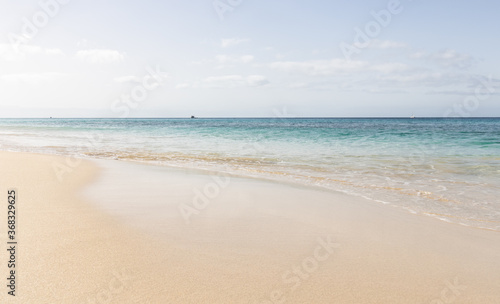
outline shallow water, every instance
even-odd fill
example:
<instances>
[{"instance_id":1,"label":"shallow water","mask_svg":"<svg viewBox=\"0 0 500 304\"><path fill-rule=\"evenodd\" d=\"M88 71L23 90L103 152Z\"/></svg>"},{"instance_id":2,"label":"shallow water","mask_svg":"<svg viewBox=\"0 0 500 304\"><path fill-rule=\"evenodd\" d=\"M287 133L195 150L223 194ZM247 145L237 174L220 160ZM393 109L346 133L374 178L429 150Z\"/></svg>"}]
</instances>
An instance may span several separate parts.
<instances>
[{"instance_id":1,"label":"shallow water","mask_svg":"<svg viewBox=\"0 0 500 304\"><path fill-rule=\"evenodd\" d=\"M270 118L248 119L0 119L0 150L23 151L149 162L159 164L217 170L244 175L312 185L365 197L386 204L403 208L413 213L424 214L451 222L496 230L500 230L500 119L485 118L463 119L402 119Z\"/></svg>"}]
</instances>

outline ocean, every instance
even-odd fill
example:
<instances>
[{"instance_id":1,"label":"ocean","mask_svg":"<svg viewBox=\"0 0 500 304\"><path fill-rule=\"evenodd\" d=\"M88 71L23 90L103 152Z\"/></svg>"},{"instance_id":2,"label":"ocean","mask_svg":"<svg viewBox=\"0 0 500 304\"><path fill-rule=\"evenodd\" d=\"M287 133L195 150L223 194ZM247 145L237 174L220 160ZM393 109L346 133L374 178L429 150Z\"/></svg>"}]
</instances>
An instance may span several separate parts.
<instances>
[{"instance_id":1,"label":"ocean","mask_svg":"<svg viewBox=\"0 0 500 304\"><path fill-rule=\"evenodd\" d=\"M146 162L160 165L203 169L317 187L363 197L391 207L401 208L409 212L463 225L500 231L500 119L493 118L229 118L206 119L0 119L0 150L46 153L81 157Z\"/></svg>"}]
</instances>

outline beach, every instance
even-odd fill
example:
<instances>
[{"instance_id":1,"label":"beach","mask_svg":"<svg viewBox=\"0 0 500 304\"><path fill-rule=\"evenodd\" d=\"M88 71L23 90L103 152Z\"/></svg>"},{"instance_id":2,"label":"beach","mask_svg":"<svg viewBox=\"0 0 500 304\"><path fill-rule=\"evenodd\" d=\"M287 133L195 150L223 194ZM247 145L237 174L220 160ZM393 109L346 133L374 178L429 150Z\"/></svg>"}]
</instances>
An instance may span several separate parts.
<instances>
[{"instance_id":1,"label":"beach","mask_svg":"<svg viewBox=\"0 0 500 304\"><path fill-rule=\"evenodd\" d=\"M496 303L500 297L500 238L498 232L448 223L361 198L321 189L205 171L108 160L79 160L62 156L0 152L1 192L14 187L18 194L18 274L15 300L8 297L6 287L1 297L11 303ZM55 174L61 165L68 169L61 175ZM6 230L2 227L2 242L6 243ZM1 199L2 210L6 210L6 199ZM2 273L7 273L6 263L2 263Z\"/></svg>"},{"instance_id":2,"label":"beach","mask_svg":"<svg viewBox=\"0 0 500 304\"><path fill-rule=\"evenodd\" d=\"M454 304L500 304L500 91L499 58L491 32L500 25L500 1L255 1L233 0L191 1L95 1L41 0L37 1L3 1L0 19L3 39L0 46L0 304Z\"/></svg>"}]
</instances>

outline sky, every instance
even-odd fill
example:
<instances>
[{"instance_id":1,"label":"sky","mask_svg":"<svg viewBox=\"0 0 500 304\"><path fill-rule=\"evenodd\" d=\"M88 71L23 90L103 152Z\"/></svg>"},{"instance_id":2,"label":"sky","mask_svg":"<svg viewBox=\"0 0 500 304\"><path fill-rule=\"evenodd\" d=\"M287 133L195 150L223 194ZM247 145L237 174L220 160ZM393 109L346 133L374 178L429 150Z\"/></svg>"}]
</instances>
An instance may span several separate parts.
<instances>
[{"instance_id":1,"label":"sky","mask_svg":"<svg viewBox=\"0 0 500 304\"><path fill-rule=\"evenodd\" d=\"M460 1L400 0L303 1L293 0L171 0L167 1L87 0L0 0L0 117L188 117L192 115L200 117L409 117L469 117L500 116L499 41L495 33L500 27L500 2L492 0Z\"/></svg>"}]
</instances>

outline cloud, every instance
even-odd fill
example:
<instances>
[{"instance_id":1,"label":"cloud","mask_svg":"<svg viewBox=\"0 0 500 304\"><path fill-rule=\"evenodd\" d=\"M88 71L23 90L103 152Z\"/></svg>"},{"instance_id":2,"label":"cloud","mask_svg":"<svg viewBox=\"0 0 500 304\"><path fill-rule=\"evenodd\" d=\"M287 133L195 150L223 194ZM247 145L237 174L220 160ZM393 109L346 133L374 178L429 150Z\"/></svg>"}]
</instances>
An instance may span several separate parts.
<instances>
[{"instance_id":1,"label":"cloud","mask_svg":"<svg viewBox=\"0 0 500 304\"><path fill-rule=\"evenodd\" d=\"M425 93L427 94L450 95L487 95L500 95L500 79L493 78L492 76L476 75L470 77L467 85L462 85L457 88L450 89L446 90L431 90Z\"/></svg>"},{"instance_id":2,"label":"cloud","mask_svg":"<svg viewBox=\"0 0 500 304\"><path fill-rule=\"evenodd\" d=\"M331 60L305 61L300 62L294 61L280 61L269 64L271 68L283 71L289 73L300 73L312 76L321 76L332 75L342 73L355 72L360 71L368 66L366 62L341 59L333 59Z\"/></svg>"},{"instance_id":3,"label":"cloud","mask_svg":"<svg viewBox=\"0 0 500 304\"><path fill-rule=\"evenodd\" d=\"M12 74L0 75L0 81L15 85L20 84L38 85L43 83L56 81L61 79L67 76L66 74L53 72L49 72L45 73L22 73Z\"/></svg>"},{"instance_id":4,"label":"cloud","mask_svg":"<svg viewBox=\"0 0 500 304\"><path fill-rule=\"evenodd\" d=\"M414 59L426 59L428 56L429 55L425 52L416 52L411 54L410 53L409 58Z\"/></svg>"},{"instance_id":5,"label":"cloud","mask_svg":"<svg viewBox=\"0 0 500 304\"><path fill-rule=\"evenodd\" d=\"M410 64L398 62L379 62L357 61L335 58L330 60L302 61L278 61L267 65L274 69L286 73L293 77L281 82L287 87L297 89L330 90L350 91L380 93L400 92L418 88L427 90L431 89L450 90L467 87L473 82L472 75L461 71L452 71L439 67L435 69L426 68L419 64ZM437 58L456 58L456 56L441 56Z\"/></svg>"},{"instance_id":6,"label":"cloud","mask_svg":"<svg viewBox=\"0 0 500 304\"><path fill-rule=\"evenodd\" d=\"M231 64L242 63L244 64L252 62L254 60L254 56L250 55L245 55L237 57L238 56L218 55L216 57L216 61L221 64Z\"/></svg>"},{"instance_id":7,"label":"cloud","mask_svg":"<svg viewBox=\"0 0 500 304\"><path fill-rule=\"evenodd\" d=\"M62 50L55 48L51 48L53 49L45 49L45 54L50 55L52 55L65 56L64 52Z\"/></svg>"},{"instance_id":8,"label":"cloud","mask_svg":"<svg viewBox=\"0 0 500 304\"><path fill-rule=\"evenodd\" d=\"M189 62L189 65L201 65L206 63L209 61L203 60L197 60Z\"/></svg>"},{"instance_id":9,"label":"cloud","mask_svg":"<svg viewBox=\"0 0 500 304\"><path fill-rule=\"evenodd\" d=\"M187 88L191 86L187 83L182 83L175 86L177 87L174 88L180 89Z\"/></svg>"},{"instance_id":10,"label":"cloud","mask_svg":"<svg viewBox=\"0 0 500 304\"><path fill-rule=\"evenodd\" d=\"M414 87L422 87L426 88L435 87L446 87L459 85L460 86L467 86L472 82L470 75L459 73L454 73L439 71L432 71L428 70L426 71L413 71L409 73L392 74L384 75L378 79L379 84L383 86Z\"/></svg>"},{"instance_id":11,"label":"cloud","mask_svg":"<svg viewBox=\"0 0 500 304\"><path fill-rule=\"evenodd\" d=\"M356 43L353 46L357 48L363 48L382 49L403 48L409 47L408 46L408 45L404 43L387 40L382 40L372 39L368 44L368 45Z\"/></svg>"},{"instance_id":12,"label":"cloud","mask_svg":"<svg viewBox=\"0 0 500 304\"><path fill-rule=\"evenodd\" d=\"M452 50L446 50L430 55L430 59L434 61L440 65L445 67L466 68L470 67L477 61L473 57L468 54L461 54L456 51Z\"/></svg>"},{"instance_id":13,"label":"cloud","mask_svg":"<svg viewBox=\"0 0 500 304\"><path fill-rule=\"evenodd\" d=\"M125 59L125 55L116 50L102 49L93 49L89 50L81 50L76 53L76 57L81 60L90 63L98 64L103 63L117 63L121 62Z\"/></svg>"},{"instance_id":14,"label":"cloud","mask_svg":"<svg viewBox=\"0 0 500 304\"><path fill-rule=\"evenodd\" d=\"M252 62L256 58L252 55L248 55L234 56L224 54L220 54L215 56L214 60L201 60L193 61L189 62L189 65L196 65L213 64L217 64L216 68L219 69L229 67L233 67L238 64L247 64Z\"/></svg>"},{"instance_id":15,"label":"cloud","mask_svg":"<svg viewBox=\"0 0 500 304\"><path fill-rule=\"evenodd\" d=\"M370 67L371 70L379 72L385 74L401 72L407 71L411 69L411 67L405 64L399 63L385 63L381 64L377 64Z\"/></svg>"},{"instance_id":16,"label":"cloud","mask_svg":"<svg viewBox=\"0 0 500 304\"><path fill-rule=\"evenodd\" d=\"M114 81L118 83L140 83L141 81L141 79L139 77L135 76L121 76L123 77L118 77L114 78Z\"/></svg>"},{"instance_id":17,"label":"cloud","mask_svg":"<svg viewBox=\"0 0 500 304\"><path fill-rule=\"evenodd\" d=\"M458 85L466 86L470 80L465 76L460 74L446 73L430 71L418 71L410 70L410 71L398 73L374 74L369 72L353 74L348 77L327 78L323 80L296 84L294 88L299 88L321 90L330 90L334 89L342 91L355 92L384 93L400 93L411 89L420 88L428 89L431 88L449 88Z\"/></svg>"},{"instance_id":18,"label":"cloud","mask_svg":"<svg viewBox=\"0 0 500 304\"><path fill-rule=\"evenodd\" d=\"M230 47L233 46L246 42L250 41L249 39L231 38L229 39L221 39L221 47L224 48Z\"/></svg>"},{"instance_id":19,"label":"cloud","mask_svg":"<svg viewBox=\"0 0 500 304\"><path fill-rule=\"evenodd\" d=\"M302 81L287 83L287 88L292 89L301 89L319 91L327 91L336 90L349 91L353 90L353 84L352 80L345 79L340 81L338 80L334 81L331 79L327 79L315 78L311 81ZM361 90L359 86L356 90L357 91Z\"/></svg>"},{"instance_id":20,"label":"cloud","mask_svg":"<svg viewBox=\"0 0 500 304\"><path fill-rule=\"evenodd\" d=\"M77 44L77 47L85 48L88 47L89 42L88 41L87 39L79 39L81 40L77 41L76 46Z\"/></svg>"},{"instance_id":21,"label":"cloud","mask_svg":"<svg viewBox=\"0 0 500 304\"><path fill-rule=\"evenodd\" d=\"M22 61L32 56L46 55L57 56L63 56L65 55L63 51L57 48L43 48L39 46L33 45L23 45L25 44L20 45L15 48L10 44L0 44L0 59L6 61Z\"/></svg>"},{"instance_id":22,"label":"cloud","mask_svg":"<svg viewBox=\"0 0 500 304\"><path fill-rule=\"evenodd\" d=\"M254 87L263 86L269 84L270 82L267 78L267 77L260 75L251 75L247 77L247 81L248 85Z\"/></svg>"},{"instance_id":23,"label":"cloud","mask_svg":"<svg viewBox=\"0 0 500 304\"><path fill-rule=\"evenodd\" d=\"M0 44L0 52L3 54L11 53L26 54L38 54L43 53L43 48L39 46L31 45L25 45L23 44L16 47L18 48L14 48L14 46L10 44Z\"/></svg>"},{"instance_id":24,"label":"cloud","mask_svg":"<svg viewBox=\"0 0 500 304\"><path fill-rule=\"evenodd\" d=\"M455 50L448 49L433 53L417 52L410 55L409 57L413 59L422 60L428 61L438 65L445 68L451 68L466 69L472 66L477 63L477 60L469 54L464 54L460 53Z\"/></svg>"},{"instance_id":25,"label":"cloud","mask_svg":"<svg viewBox=\"0 0 500 304\"><path fill-rule=\"evenodd\" d=\"M203 86L209 88L226 88L247 87L249 86L254 87L263 86L271 82L264 76L260 75L251 75L246 77L239 75L226 75L224 76L215 76L209 77L203 80Z\"/></svg>"},{"instance_id":26,"label":"cloud","mask_svg":"<svg viewBox=\"0 0 500 304\"><path fill-rule=\"evenodd\" d=\"M246 83L245 82L244 77L239 75L228 75L224 76L212 76L207 78L203 80L205 87L218 88L228 88L242 86Z\"/></svg>"}]
</instances>

